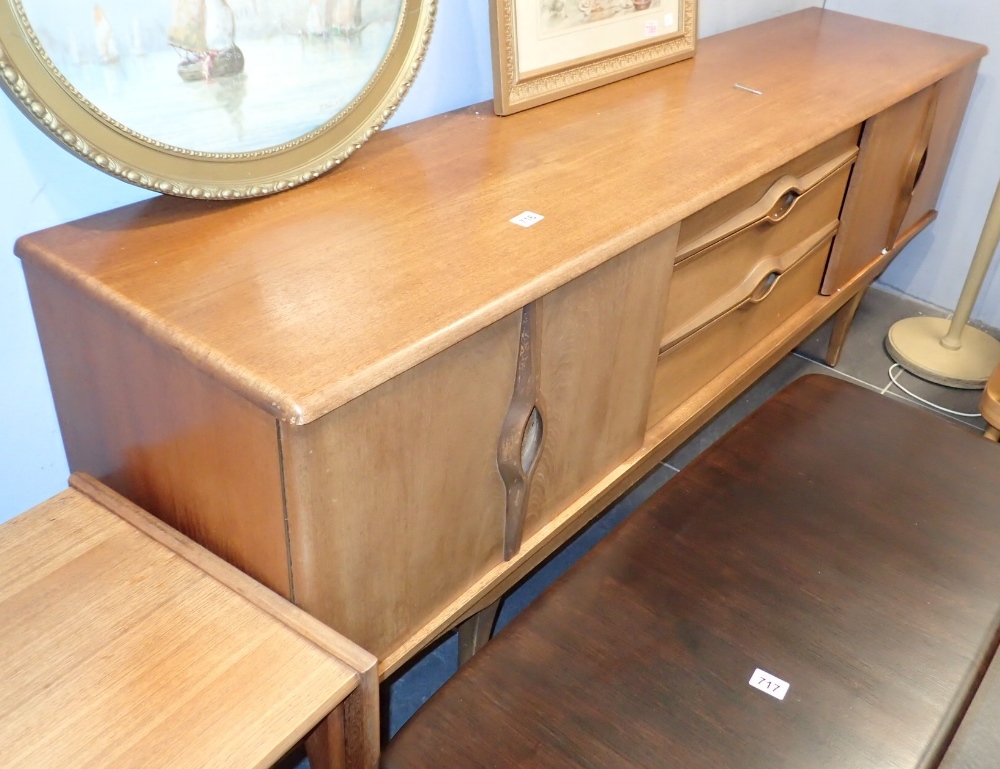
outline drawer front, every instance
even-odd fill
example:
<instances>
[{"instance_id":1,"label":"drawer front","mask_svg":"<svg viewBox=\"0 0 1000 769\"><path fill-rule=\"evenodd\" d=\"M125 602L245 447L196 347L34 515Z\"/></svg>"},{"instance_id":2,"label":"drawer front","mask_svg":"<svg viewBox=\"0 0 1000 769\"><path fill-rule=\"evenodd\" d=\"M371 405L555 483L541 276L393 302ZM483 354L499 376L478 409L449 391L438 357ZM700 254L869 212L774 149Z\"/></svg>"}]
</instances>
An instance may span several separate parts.
<instances>
[{"instance_id":1,"label":"drawer front","mask_svg":"<svg viewBox=\"0 0 1000 769\"><path fill-rule=\"evenodd\" d=\"M770 216L779 215L787 207L789 200L809 190L849 163L857 156L860 130L859 125L841 134L685 219L680 230L676 260L682 261L698 251Z\"/></svg>"},{"instance_id":2,"label":"drawer front","mask_svg":"<svg viewBox=\"0 0 1000 769\"><path fill-rule=\"evenodd\" d=\"M773 280L766 281L745 301L700 330L661 353L657 365L648 424L654 425L717 376L817 295L836 229L835 225L800 247L799 253L805 252L789 269Z\"/></svg>"},{"instance_id":3,"label":"drawer front","mask_svg":"<svg viewBox=\"0 0 1000 769\"><path fill-rule=\"evenodd\" d=\"M676 265L666 306L661 345L662 352L747 300L769 274L786 272L802 254L799 246L836 227L851 168L849 161L831 176L796 198L784 216L777 220L768 217L712 246L698 252Z\"/></svg>"}]
</instances>

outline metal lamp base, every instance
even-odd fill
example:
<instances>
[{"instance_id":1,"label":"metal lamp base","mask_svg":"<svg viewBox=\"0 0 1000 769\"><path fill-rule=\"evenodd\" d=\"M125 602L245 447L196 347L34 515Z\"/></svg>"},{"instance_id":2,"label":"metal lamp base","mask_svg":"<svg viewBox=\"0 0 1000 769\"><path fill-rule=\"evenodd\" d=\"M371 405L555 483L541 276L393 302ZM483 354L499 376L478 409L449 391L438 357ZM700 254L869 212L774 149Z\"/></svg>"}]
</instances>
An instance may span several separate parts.
<instances>
[{"instance_id":1,"label":"metal lamp base","mask_svg":"<svg viewBox=\"0 0 1000 769\"><path fill-rule=\"evenodd\" d=\"M950 320L925 317L915 317L899 321L891 327L886 338L886 348L891 357L909 372L923 379L945 386L963 389L982 389L1000 361L1000 342L984 332L967 325L962 332L960 350L948 350L939 343L949 330Z\"/></svg>"}]
</instances>

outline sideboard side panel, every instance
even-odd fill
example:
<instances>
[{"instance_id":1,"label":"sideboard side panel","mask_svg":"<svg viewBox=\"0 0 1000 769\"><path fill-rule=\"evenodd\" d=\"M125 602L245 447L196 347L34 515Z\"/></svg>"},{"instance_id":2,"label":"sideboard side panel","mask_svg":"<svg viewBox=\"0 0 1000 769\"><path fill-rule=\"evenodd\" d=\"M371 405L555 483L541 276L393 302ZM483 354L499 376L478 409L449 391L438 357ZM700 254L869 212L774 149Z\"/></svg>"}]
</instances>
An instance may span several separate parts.
<instances>
[{"instance_id":1,"label":"sideboard side panel","mask_svg":"<svg viewBox=\"0 0 1000 769\"><path fill-rule=\"evenodd\" d=\"M77 289L28 262L23 263L60 426L71 470L86 472L285 597L290 597L289 573L276 420L192 366L175 351L155 342Z\"/></svg>"},{"instance_id":2,"label":"sideboard side panel","mask_svg":"<svg viewBox=\"0 0 1000 769\"><path fill-rule=\"evenodd\" d=\"M501 561L506 492L497 465L498 442L514 388L521 313L515 313L304 427L281 425L296 603L381 659L398 650L419 628Z\"/></svg>"},{"instance_id":3,"label":"sideboard side panel","mask_svg":"<svg viewBox=\"0 0 1000 769\"><path fill-rule=\"evenodd\" d=\"M540 388L543 404L544 436L541 452L529 492L524 537L529 538L643 445L668 288L673 268L679 224L656 235L540 299Z\"/></svg>"}]
</instances>

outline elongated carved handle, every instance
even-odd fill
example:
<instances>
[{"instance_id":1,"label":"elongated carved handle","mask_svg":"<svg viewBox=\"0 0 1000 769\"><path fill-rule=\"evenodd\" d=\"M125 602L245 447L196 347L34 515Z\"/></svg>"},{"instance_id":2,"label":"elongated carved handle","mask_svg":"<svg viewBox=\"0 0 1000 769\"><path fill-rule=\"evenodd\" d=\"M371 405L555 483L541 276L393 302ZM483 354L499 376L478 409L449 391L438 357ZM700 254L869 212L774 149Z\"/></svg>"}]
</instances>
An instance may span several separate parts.
<instances>
[{"instance_id":1,"label":"elongated carved handle","mask_svg":"<svg viewBox=\"0 0 1000 769\"><path fill-rule=\"evenodd\" d=\"M506 491L506 504L504 530L504 559L508 560L518 553L522 540L531 481L538 464L545 436L543 409L540 394L540 373L538 331L538 305L533 303L522 310L518 355L513 397L502 427L498 447L498 466Z\"/></svg>"},{"instance_id":2,"label":"elongated carved handle","mask_svg":"<svg viewBox=\"0 0 1000 769\"><path fill-rule=\"evenodd\" d=\"M763 220L778 222L788 216L795 207L801 197L841 169L854 161L859 150L855 147L801 176L786 175L776 180L757 202L734 215L696 240L686 245L683 251L677 258L678 262L690 257L702 250L738 232Z\"/></svg>"}]
</instances>

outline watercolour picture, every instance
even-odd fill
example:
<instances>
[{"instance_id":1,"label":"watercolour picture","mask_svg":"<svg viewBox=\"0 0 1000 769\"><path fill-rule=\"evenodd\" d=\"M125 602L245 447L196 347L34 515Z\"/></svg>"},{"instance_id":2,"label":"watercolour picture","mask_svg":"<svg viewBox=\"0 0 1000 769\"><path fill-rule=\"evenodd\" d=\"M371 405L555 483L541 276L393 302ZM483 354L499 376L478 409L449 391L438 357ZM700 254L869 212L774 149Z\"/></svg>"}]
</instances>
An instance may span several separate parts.
<instances>
[{"instance_id":1,"label":"watercolour picture","mask_svg":"<svg viewBox=\"0 0 1000 769\"><path fill-rule=\"evenodd\" d=\"M152 141L183 150L217 154L258 152L293 141L326 124L354 101L378 70L395 37L403 0L108 0L93 5L65 0L21 0L22 9L41 45L61 76L86 100L112 120Z\"/></svg>"},{"instance_id":2,"label":"watercolour picture","mask_svg":"<svg viewBox=\"0 0 1000 769\"><path fill-rule=\"evenodd\" d=\"M572 0L538 0L540 15L540 28L543 35L553 34L587 25L610 20L624 19L631 15L648 11L660 10L661 0L580 0L576 3Z\"/></svg>"}]
</instances>

